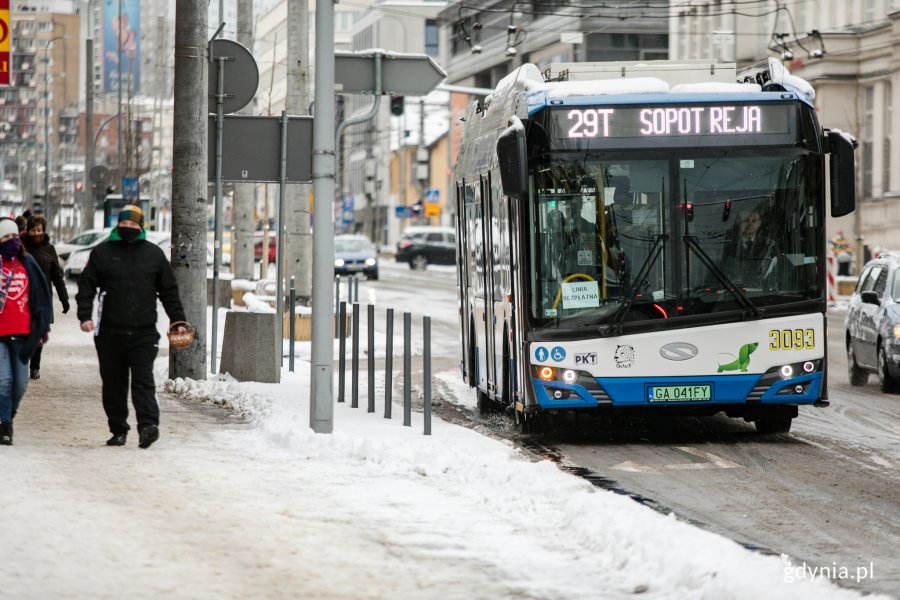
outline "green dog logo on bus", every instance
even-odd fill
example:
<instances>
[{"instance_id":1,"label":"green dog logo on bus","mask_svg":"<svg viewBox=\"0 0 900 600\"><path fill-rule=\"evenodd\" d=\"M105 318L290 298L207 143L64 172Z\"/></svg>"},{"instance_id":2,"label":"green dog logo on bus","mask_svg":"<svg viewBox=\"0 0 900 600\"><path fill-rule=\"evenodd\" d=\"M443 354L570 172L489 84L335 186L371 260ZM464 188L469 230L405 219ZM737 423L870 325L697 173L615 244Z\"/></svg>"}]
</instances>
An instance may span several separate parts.
<instances>
[{"instance_id":1,"label":"green dog logo on bus","mask_svg":"<svg viewBox=\"0 0 900 600\"><path fill-rule=\"evenodd\" d=\"M738 353L738 358L728 363L719 365L717 371L719 373L726 371L735 371L739 370L742 372L747 372L750 362L750 356L757 348L759 344L756 342L742 345Z\"/></svg>"}]
</instances>

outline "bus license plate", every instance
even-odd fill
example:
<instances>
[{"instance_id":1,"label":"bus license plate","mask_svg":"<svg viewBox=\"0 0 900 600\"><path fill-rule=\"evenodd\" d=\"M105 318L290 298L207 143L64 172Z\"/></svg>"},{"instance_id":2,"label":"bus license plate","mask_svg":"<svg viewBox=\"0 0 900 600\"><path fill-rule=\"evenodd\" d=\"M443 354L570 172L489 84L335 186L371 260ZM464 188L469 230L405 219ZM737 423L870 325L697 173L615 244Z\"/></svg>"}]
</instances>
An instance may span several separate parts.
<instances>
[{"instance_id":1,"label":"bus license plate","mask_svg":"<svg viewBox=\"0 0 900 600\"><path fill-rule=\"evenodd\" d=\"M695 384L693 385L663 386L653 386L649 387L649 402L693 402L710 401L712 398L712 384Z\"/></svg>"}]
</instances>

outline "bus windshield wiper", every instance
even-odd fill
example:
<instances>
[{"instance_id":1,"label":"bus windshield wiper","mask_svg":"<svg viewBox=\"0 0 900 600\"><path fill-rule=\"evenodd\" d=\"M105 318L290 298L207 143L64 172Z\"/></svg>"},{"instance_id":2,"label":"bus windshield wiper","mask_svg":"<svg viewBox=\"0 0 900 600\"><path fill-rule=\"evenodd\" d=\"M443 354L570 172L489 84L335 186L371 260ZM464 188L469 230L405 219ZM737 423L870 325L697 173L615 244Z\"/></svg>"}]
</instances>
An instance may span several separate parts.
<instances>
[{"instance_id":1,"label":"bus windshield wiper","mask_svg":"<svg viewBox=\"0 0 900 600\"><path fill-rule=\"evenodd\" d=\"M647 259L645 260L625 298L614 315L610 318L609 322L599 328L600 334L609 336L616 335L621 335L621 324L626 314L633 303L638 292L649 276L650 270L661 253L665 243L669 240L669 235L663 233L656 236Z\"/></svg>"},{"instance_id":2,"label":"bus windshield wiper","mask_svg":"<svg viewBox=\"0 0 900 600\"><path fill-rule=\"evenodd\" d=\"M732 294L744 310L752 313L754 318L762 317L763 311L752 302L749 298L727 275L708 255L699 244L696 236L690 235L684 235L683 240L687 248L693 251L700 261L708 268L724 287L727 290Z\"/></svg>"}]
</instances>

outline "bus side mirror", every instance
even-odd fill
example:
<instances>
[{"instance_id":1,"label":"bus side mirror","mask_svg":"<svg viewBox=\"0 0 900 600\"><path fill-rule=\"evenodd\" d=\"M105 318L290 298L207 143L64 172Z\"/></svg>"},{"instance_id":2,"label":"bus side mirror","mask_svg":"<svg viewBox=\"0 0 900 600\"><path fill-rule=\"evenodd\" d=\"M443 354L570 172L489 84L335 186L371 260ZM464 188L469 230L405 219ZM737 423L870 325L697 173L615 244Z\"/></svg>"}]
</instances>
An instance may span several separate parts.
<instances>
[{"instance_id":1,"label":"bus side mirror","mask_svg":"<svg viewBox=\"0 0 900 600\"><path fill-rule=\"evenodd\" d=\"M855 163L854 150L856 143L851 137L838 130L832 130L827 132L827 137L830 154L830 179L831 201L831 213L833 217L839 217L849 214L855 210Z\"/></svg>"},{"instance_id":2,"label":"bus side mirror","mask_svg":"<svg viewBox=\"0 0 900 600\"><path fill-rule=\"evenodd\" d=\"M522 200L527 199L528 187L526 164L526 142L524 125L518 117L513 116L510 120L510 126L500 134L496 146L502 187L504 195L511 198Z\"/></svg>"}]
</instances>

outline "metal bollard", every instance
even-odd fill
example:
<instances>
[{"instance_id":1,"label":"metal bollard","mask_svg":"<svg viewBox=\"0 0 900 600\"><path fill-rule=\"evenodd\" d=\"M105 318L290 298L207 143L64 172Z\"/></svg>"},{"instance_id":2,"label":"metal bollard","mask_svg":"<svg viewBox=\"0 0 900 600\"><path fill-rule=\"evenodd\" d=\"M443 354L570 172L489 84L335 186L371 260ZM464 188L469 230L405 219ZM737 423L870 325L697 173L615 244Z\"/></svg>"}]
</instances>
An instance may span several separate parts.
<instances>
[{"instance_id":1,"label":"metal bollard","mask_svg":"<svg viewBox=\"0 0 900 600\"><path fill-rule=\"evenodd\" d=\"M339 311L340 299L340 275L335 275L335 287L334 285L335 292L335 309L334 314L337 315ZM335 323L335 335L337 335L339 329L337 323Z\"/></svg>"},{"instance_id":2,"label":"metal bollard","mask_svg":"<svg viewBox=\"0 0 900 600\"><path fill-rule=\"evenodd\" d=\"M351 408L358 408L358 381L359 359L359 322L360 316L358 303L353 303L352 345L351 366Z\"/></svg>"},{"instance_id":3,"label":"metal bollard","mask_svg":"<svg viewBox=\"0 0 900 600\"><path fill-rule=\"evenodd\" d=\"M353 302L352 295L352 277L348 275L347 282L347 302L350 304L354 303Z\"/></svg>"},{"instance_id":4,"label":"metal bollard","mask_svg":"<svg viewBox=\"0 0 900 600\"><path fill-rule=\"evenodd\" d=\"M295 277L291 276L290 280L289 299L289 371L294 372L295 350L295 327L296 315L295 310L296 300Z\"/></svg>"},{"instance_id":5,"label":"metal bollard","mask_svg":"<svg viewBox=\"0 0 900 600\"><path fill-rule=\"evenodd\" d=\"M403 426L411 426L411 327L411 313L405 312L403 316L404 338L404 375Z\"/></svg>"},{"instance_id":6,"label":"metal bollard","mask_svg":"<svg viewBox=\"0 0 900 600\"><path fill-rule=\"evenodd\" d=\"M385 395L384 418L392 419L392 374L393 332L394 310L389 308L386 315L386 346L385 369Z\"/></svg>"},{"instance_id":7,"label":"metal bollard","mask_svg":"<svg viewBox=\"0 0 900 600\"><path fill-rule=\"evenodd\" d=\"M431 415L432 411L431 400L431 319L428 315L423 318L423 339L424 343L423 354L424 379L423 383L424 391L424 435L431 435Z\"/></svg>"},{"instance_id":8,"label":"metal bollard","mask_svg":"<svg viewBox=\"0 0 900 600\"><path fill-rule=\"evenodd\" d=\"M353 283L354 291L354 302L359 302L359 277L354 275L353 279L354 285Z\"/></svg>"},{"instance_id":9,"label":"metal bollard","mask_svg":"<svg viewBox=\"0 0 900 600\"><path fill-rule=\"evenodd\" d=\"M338 395L337 402L343 403L345 400L345 378L346 358L345 354L346 350L346 302L341 301L339 305L338 316L339 314L339 374Z\"/></svg>"},{"instance_id":10,"label":"metal bollard","mask_svg":"<svg viewBox=\"0 0 900 600\"><path fill-rule=\"evenodd\" d=\"M367 304L367 311L368 349L368 395L367 412L375 413L375 358L374 315L375 306L372 304Z\"/></svg>"}]
</instances>

